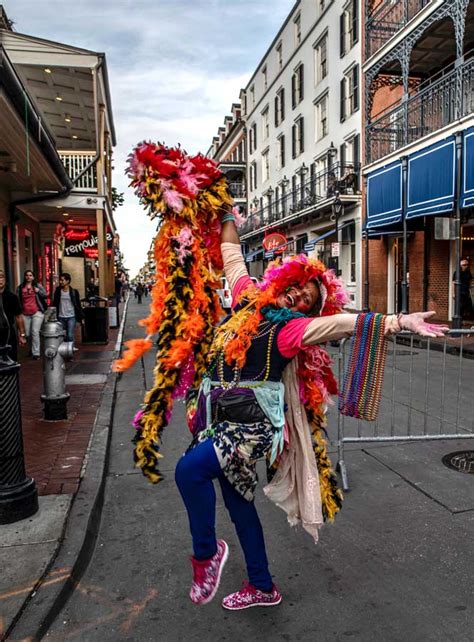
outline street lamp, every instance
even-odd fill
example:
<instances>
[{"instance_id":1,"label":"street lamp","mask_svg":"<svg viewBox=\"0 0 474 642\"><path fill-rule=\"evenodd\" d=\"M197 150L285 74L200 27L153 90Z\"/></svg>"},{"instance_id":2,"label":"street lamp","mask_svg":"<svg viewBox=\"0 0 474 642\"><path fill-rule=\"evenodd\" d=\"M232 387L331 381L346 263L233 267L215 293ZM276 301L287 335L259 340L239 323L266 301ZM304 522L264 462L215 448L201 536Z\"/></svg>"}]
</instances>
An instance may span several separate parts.
<instances>
[{"instance_id":1,"label":"street lamp","mask_svg":"<svg viewBox=\"0 0 474 642\"><path fill-rule=\"evenodd\" d=\"M339 218L343 213L344 209L344 205L340 198L339 191L336 191L334 200L332 204L332 217L335 223L335 233L337 245L337 256L333 257L334 259L335 270L336 276L339 276L339 256L340 248L338 232L339 232Z\"/></svg>"},{"instance_id":2,"label":"street lamp","mask_svg":"<svg viewBox=\"0 0 474 642\"><path fill-rule=\"evenodd\" d=\"M288 186L290 182L288 178L284 175L281 181L282 192L282 196L281 200L282 204L282 213L284 217L286 214L287 195L286 192Z\"/></svg>"},{"instance_id":3,"label":"street lamp","mask_svg":"<svg viewBox=\"0 0 474 642\"><path fill-rule=\"evenodd\" d=\"M331 142L327 152L328 156L328 169L331 169L333 164L337 156L337 150L332 141Z\"/></svg>"}]
</instances>

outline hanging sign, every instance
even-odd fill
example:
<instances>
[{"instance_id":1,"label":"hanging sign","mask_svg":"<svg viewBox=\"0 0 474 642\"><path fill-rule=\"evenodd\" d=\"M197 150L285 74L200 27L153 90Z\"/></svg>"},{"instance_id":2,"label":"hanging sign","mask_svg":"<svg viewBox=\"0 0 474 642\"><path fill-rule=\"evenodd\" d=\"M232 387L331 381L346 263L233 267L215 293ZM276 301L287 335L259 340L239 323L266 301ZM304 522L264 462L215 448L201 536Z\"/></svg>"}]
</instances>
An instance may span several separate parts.
<instances>
[{"instance_id":1,"label":"hanging sign","mask_svg":"<svg viewBox=\"0 0 474 642\"><path fill-rule=\"evenodd\" d=\"M285 235L279 232L270 232L263 240L262 245L264 249L268 252L272 252L276 254L280 254L286 249L287 241Z\"/></svg>"}]
</instances>

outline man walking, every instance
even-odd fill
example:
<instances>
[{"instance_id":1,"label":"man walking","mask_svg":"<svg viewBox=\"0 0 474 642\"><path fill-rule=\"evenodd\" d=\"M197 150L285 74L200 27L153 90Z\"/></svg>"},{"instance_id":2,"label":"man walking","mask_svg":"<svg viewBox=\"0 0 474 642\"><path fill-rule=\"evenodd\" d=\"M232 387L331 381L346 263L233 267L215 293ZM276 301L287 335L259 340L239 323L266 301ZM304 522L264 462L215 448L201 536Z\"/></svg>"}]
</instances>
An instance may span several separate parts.
<instances>
[{"instance_id":1,"label":"man walking","mask_svg":"<svg viewBox=\"0 0 474 642\"><path fill-rule=\"evenodd\" d=\"M462 258L460 262L460 286L460 313L462 320L472 316L472 303L471 292L472 274L470 270L469 259L467 258ZM456 272L453 275L453 282L456 278Z\"/></svg>"},{"instance_id":2,"label":"man walking","mask_svg":"<svg viewBox=\"0 0 474 642\"><path fill-rule=\"evenodd\" d=\"M4 272L0 270L0 347L8 345L10 348L7 354L13 361L17 361L17 345L26 345L26 336L24 322L21 310L20 302L17 296L6 288L6 276Z\"/></svg>"}]
</instances>

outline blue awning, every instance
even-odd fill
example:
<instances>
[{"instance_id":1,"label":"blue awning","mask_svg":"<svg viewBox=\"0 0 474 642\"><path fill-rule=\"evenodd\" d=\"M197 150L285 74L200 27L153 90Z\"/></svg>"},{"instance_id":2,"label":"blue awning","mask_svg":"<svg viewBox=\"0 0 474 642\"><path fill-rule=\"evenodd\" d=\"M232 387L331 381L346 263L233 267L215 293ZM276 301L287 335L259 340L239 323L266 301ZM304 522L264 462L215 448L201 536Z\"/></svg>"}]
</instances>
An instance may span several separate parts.
<instances>
[{"instance_id":1,"label":"blue awning","mask_svg":"<svg viewBox=\"0 0 474 642\"><path fill-rule=\"evenodd\" d=\"M474 126L464 132L463 151L463 164L462 181L461 208L474 207Z\"/></svg>"},{"instance_id":2,"label":"blue awning","mask_svg":"<svg viewBox=\"0 0 474 642\"><path fill-rule=\"evenodd\" d=\"M316 244L319 242L332 235L337 231L335 227L329 230L320 236L310 241L304 245L304 251L307 252L314 250ZM354 223L353 219L345 222L339 226L339 231L350 225Z\"/></svg>"},{"instance_id":3,"label":"blue awning","mask_svg":"<svg viewBox=\"0 0 474 642\"><path fill-rule=\"evenodd\" d=\"M367 175L367 224L368 228L374 228L385 227L402 221L402 175L401 162L398 161L372 173Z\"/></svg>"},{"instance_id":4,"label":"blue awning","mask_svg":"<svg viewBox=\"0 0 474 642\"><path fill-rule=\"evenodd\" d=\"M250 262L254 260L258 255L262 254L264 250L260 248L252 252L251 252L245 256L245 260L246 262Z\"/></svg>"},{"instance_id":5,"label":"blue awning","mask_svg":"<svg viewBox=\"0 0 474 642\"><path fill-rule=\"evenodd\" d=\"M436 215L453 211L454 207L455 185L456 166L455 161L455 138L452 136L411 155L408 161L407 212L407 219L423 216Z\"/></svg>"}]
</instances>

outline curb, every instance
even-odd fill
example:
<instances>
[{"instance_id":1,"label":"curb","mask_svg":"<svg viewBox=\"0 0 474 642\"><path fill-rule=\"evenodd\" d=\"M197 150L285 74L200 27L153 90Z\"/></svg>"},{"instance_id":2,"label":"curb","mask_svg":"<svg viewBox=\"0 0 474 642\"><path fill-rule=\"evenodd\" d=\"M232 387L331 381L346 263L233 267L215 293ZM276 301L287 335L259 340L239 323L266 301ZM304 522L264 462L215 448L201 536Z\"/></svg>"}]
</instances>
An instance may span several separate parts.
<instances>
[{"instance_id":1,"label":"curb","mask_svg":"<svg viewBox=\"0 0 474 642\"><path fill-rule=\"evenodd\" d=\"M9 640L14 633L15 639L37 642L43 638L65 605L86 570L94 550L100 526L108 461L108 457L114 408L115 392L118 376L116 372L109 372L93 427L87 458L86 470L77 492L73 498L64 526L63 537L59 540L57 548L45 572L26 599L22 607L2 639ZM114 351L114 359L118 356L121 346L129 299L126 299L118 337ZM57 578L49 583L48 578Z\"/></svg>"}]
</instances>

